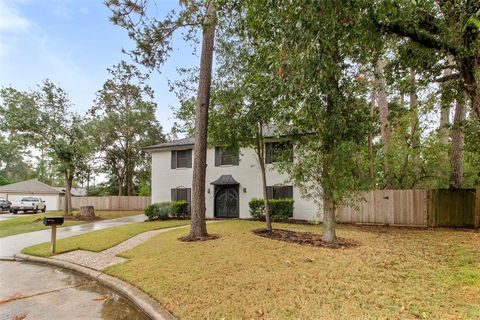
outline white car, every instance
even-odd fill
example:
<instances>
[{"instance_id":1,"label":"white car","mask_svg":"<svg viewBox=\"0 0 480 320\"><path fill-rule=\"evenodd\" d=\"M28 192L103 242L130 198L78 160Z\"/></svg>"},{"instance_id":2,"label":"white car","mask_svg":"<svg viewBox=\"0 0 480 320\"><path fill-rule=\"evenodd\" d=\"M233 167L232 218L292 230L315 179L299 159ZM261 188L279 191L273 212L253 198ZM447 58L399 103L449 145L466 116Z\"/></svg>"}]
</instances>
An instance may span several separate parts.
<instances>
[{"instance_id":1,"label":"white car","mask_svg":"<svg viewBox=\"0 0 480 320\"><path fill-rule=\"evenodd\" d=\"M29 196L31 197L23 197L20 202L14 202L10 207L10 212L14 214L15 214L20 211L26 212L31 211L36 214L39 211L45 212L46 211L46 207L45 202L39 197L35 197Z\"/></svg>"}]
</instances>

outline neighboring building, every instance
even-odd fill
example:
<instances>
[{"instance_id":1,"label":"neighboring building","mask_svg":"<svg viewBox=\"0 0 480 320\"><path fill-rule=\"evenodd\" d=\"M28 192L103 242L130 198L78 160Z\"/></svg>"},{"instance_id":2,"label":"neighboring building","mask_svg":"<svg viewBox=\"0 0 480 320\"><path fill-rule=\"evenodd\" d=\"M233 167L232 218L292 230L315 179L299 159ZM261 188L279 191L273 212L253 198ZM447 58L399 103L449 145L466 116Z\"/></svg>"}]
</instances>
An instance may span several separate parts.
<instances>
[{"instance_id":1,"label":"neighboring building","mask_svg":"<svg viewBox=\"0 0 480 320\"><path fill-rule=\"evenodd\" d=\"M87 189L85 188L71 188L71 195L75 197L78 197L87 196ZM59 191L63 194L65 194L65 187L55 187L53 188Z\"/></svg>"},{"instance_id":2,"label":"neighboring building","mask_svg":"<svg viewBox=\"0 0 480 320\"><path fill-rule=\"evenodd\" d=\"M20 182L2 186L0 186L0 197L3 197L12 202L19 201L24 197L34 195L40 197L45 203L48 211L54 211L59 210L60 202L60 197L63 196L63 193L48 185L41 182L33 179L29 180Z\"/></svg>"},{"instance_id":3,"label":"neighboring building","mask_svg":"<svg viewBox=\"0 0 480 320\"><path fill-rule=\"evenodd\" d=\"M250 148L241 148L238 154L233 154L220 147L213 147L208 149L207 154L206 187L206 217L237 218L250 218L249 207L249 201L253 198L263 198L260 166L254 150ZM191 191L193 168L194 139L188 138L147 147L144 150L150 153L152 158L152 203L174 200L184 200L191 201ZM317 220L321 219L318 208L313 201L302 198L299 190L291 185L286 174L279 173L272 165L277 159L275 150L288 144L273 141L266 144L267 182L269 198L291 198L295 199L293 218L304 220Z\"/></svg>"}]
</instances>

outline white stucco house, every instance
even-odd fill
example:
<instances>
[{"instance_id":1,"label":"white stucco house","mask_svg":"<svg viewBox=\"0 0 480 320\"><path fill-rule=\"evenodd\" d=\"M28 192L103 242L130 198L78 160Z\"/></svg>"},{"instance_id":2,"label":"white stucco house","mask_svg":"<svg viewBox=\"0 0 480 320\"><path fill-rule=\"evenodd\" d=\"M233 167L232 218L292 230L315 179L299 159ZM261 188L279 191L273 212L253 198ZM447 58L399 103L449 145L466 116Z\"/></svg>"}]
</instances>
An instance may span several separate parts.
<instances>
[{"instance_id":1,"label":"white stucco house","mask_svg":"<svg viewBox=\"0 0 480 320\"><path fill-rule=\"evenodd\" d=\"M232 154L220 147L210 147L207 152L206 187L206 215L210 218L251 218L249 211L249 201L253 198L263 198L260 166L254 150L250 148L241 148L238 154ZM182 200L191 201L191 192L193 168L194 139L187 138L147 147L143 149L151 154L152 168L152 203L167 201ZM266 144L267 150L266 161L268 194L269 198L294 198L294 208L293 219L306 220L321 220L322 216L316 204L311 200L302 198L300 191L289 183L287 175L279 173L274 167L276 146L282 143L273 141Z\"/></svg>"},{"instance_id":2,"label":"white stucco house","mask_svg":"<svg viewBox=\"0 0 480 320\"><path fill-rule=\"evenodd\" d=\"M12 202L20 201L23 197L28 196L36 196L41 198L45 202L47 211L55 211L59 210L60 198L64 193L52 187L37 180L32 179L2 186L0 186L0 196Z\"/></svg>"}]
</instances>

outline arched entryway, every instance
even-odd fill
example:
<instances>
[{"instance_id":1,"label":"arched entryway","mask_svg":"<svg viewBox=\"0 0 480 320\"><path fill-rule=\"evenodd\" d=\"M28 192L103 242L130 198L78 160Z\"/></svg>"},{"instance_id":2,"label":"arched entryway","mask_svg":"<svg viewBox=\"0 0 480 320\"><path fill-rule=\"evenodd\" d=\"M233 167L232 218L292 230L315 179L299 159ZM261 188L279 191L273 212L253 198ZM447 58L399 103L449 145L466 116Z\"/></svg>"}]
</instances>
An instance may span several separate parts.
<instances>
[{"instance_id":1,"label":"arched entryway","mask_svg":"<svg viewBox=\"0 0 480 320\"><path fill-rule=\"evenodd\" d=\"M238 186L220 186L215 188L215 213L215 217L220 218L239 218L239 201Z\"/></svg>"},{"instance_id":2,"label":"arched entryway","mask_svg":"<svg viewBox=\"0 0 480 320\"><path fill-rule=\"evenodd\" d=\"M214 216L218 218L239 218L239 183L230 175L221 175L218 179L211 183L214 187Z\"/></svg>"}]
</instances>

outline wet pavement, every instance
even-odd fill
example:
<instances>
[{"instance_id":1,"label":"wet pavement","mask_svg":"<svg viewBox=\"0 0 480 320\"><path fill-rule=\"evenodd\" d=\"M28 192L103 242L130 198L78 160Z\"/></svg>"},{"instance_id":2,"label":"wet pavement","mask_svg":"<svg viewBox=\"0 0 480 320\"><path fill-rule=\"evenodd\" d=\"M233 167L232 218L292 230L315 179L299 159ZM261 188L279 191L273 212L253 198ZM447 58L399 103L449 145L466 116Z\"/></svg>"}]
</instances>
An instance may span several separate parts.
<instances>
[{"instance_id":1,"label":"wet pavement","mask_svg":"<svg viewBox=\"0 0 480 320\"><path fill-rule=\"evenodd\" d=\"M0 212L0 221L8 220L22 217L26 217L34 215L33 213L21 214L14 214L4 211L5 212Z\"/></svg>"},{"instance_id":2,"label":"wet pavement","mask_svg":"<svg viewBox=\"0 0 480 320\"><path fill-rule=\"evenodd\" d=\"M95 281L87 279L81 276L59 268L34 264L9 261L0 261L0 320L21 319L93 319L143 320L148 318L137 310L124 298L100 285Z\"/></svg>"},{"instance_id":3,"label":"wet pavement","mask_svg":"<svg viewBox=\"0 0 480 320\"><path fill-rule=\"evenodd\" d=\"M43 230L0 238L0 258L10 258L19 253L23 248L37 244L50 241L51 234L51 230L47 229L48 230ZM57 239L60 239L77 235L97 230L145 221L145 217L142 213L141 215L130 216L121 218L108 220L62 228L57 229Z\"/></svg>"}]
</instances>

